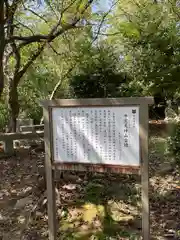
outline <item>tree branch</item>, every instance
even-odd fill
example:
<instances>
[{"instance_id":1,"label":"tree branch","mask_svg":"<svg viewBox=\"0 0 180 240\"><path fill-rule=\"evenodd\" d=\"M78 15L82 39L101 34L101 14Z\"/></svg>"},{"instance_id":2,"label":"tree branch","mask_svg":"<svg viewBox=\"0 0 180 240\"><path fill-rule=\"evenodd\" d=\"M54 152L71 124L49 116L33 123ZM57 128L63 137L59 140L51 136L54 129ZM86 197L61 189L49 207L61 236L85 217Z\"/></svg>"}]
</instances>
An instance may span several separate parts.
<instances>
[{"instance_id":1,"label":"tree branch","mask_svg":"<svg viewBox=\"0 0 180 240\"><path fill-rule=\"evenodd\" d=\"M8 38L13 38L14 30L14 15L18 6L18 2L19 4L20 0L13 0L13 4L12 2L11 6L7 5L9 6L7 18L7 32ZM14 40L15 39L12 39L12 43Z\"/></svg>"},{"instance_id":2,"label":"tree branch","mask_svg":"<svg viewBox=\"0 0 180 240\"><path fill-rule=\"evenodd\" d=\"M16 19L17 25L16 26L20 25L27 29L28 30L34 35L34 33L31 28L17 20ZM17 26L17 28L18 28L18 27Z\"/></svg>"},{"instance_id":3,"label":"tree branch","mask_svg":"<svg viewBox=\"0 0 180 240\"><path fill-rule=\"evenodd\" d=\"M4 22L4 2L2 1L0 1L0 97L3 91L4 85L4 77L3 64L3 60L5 44L5 39Z\"/></svg>"},{"instance_id":4,"label":"tree branch","mask_svg":"<svg viewBox=\"0 0 180 240\"><path fill-rule=\"evenodd\" d=\"M5 13L6 19L8 19L9 13L9 4L8 0L4 0L5 6L6 6Z\"/></svg>"},{"instance_id":5,"label":"tree branch","mask_svg":"<svg viewBox=\"0 0 180 240\"><path fill-rule=\"evenodd\" d=\"M46 40L48 39L48 35L44 35L38 34L39 35L27 36L12 36L10 39L10 41L17 40L26 42L26 44L32 43L35 42L42 42L42 40Z\"/></svg>"},{"instance_id":6,"label":"tree branch","mask_svg":"<svg viewBox=\"0 0 180 240\"><path fill-rule=\"evenodd\" d=\"M44 40L48 40L48 42L50 42L52 41L60 35L67 31L76 27L75 25L80 21L81 17L90 5L92 4L93 0L89 0L88 2L83 9L79 14L79 16L74 18L73 22L69 24L69 23L63 26L62 27L58 32L57 29L59 26L61 22L61 18L57 23L52 29L48 35L42 35L40 34L32 36L12 36L9 40L10 42L14 40L24 41L23 42L21 46L21 47L34 42L43 42Z\"/></svg>"},{"instance_id":7,"label":"tree branch","mask_svg":"<svg viewBox=\"0 0 180 240\"><path fill-rule=\"evenodd\" d=\"M15 77L18 73L20 68L21 57L18 49L15 42L14 42L11 44L13 52L15 56L16 62L15 66L14 75Z\"/></svg>"},{"instance_id":8,"label":"tree branch","mask_svg":"<svg viewBox=\"0 0 180 240\"><path fill-rule=\"evenodd\" d=\"M105 20L108 15L112 10L115 5L120 1L118 0L114 2L106 13L104 13L104 14L99 25L96 36L94 38L92 41L93 44L97 39L102 27Z\"/></svg>"},{"instance_id":9,"label":"tree branch","mask_svg":"<svg viewBox=\"0 0 180 240\"><path fill-rule=\"evenodd\" d=\"M49 99L51 100L55 98L54 97L57 91L63 82L63 80L69 76L69 75L73 70L76 66L77 65L77 61L66 73L56 84L51 94ZM44 117L42 116L40 123L41 125L43 123Z\"/></svg>"},{"instance_id":10,"label":"tree branch","mask_svg":"<svg viewBox=\"0 0 180 240\"><path fill-rule=\"evenodd\" d=\"M8 17L7 22L8 22L7 29L7 34L10 39L13 36L14 32L14 26L15 28L14 21L14 15L18 6L18 2L19 3L21 2L18 0L14 0L12 4L9 8L9 13L7 17ZM14 38L11 43L12 52L15 56L16 61L14 71L14 76L12 80L13 82L13 80L18 73L20 68L20 64L21 58L19 51L19 50L16 45Z\"/></svg>"},{"instance_id":11,"label":"tree branch","mask_svg":"<svg viewBox=\"0 0 180 240\"><path fill-rule=\"evenodd\" d=\"M18 75L19 81L20 79L23 75L24 75L27 70L33 63L36 59L41 53L45 47L46 43L45 43L40 46L39 47L36 52L32 55L28 62L23 66L22 70L19 71Z\"/></svg>"},{"instance_id":12,"label":"tree branch","mask_svg":"<svg viewBox=\"0 0 180 240\"><path fill-rule=\"evenodd\" d=\"M46 1L46 3L54 14L58 19L58 16L54 9L51 5L50 1Z\"/></svg>"},{"instance_id":13,"label":"tree branch","mask_svg":"<svg viewBox=\"0 0 180 240\"><path fill-rule=\"evenodd\" d=\"M76 1L77 0L73 0L70 4L61 11L61 20L63 15L70 7L74 6L73 5ZM64 0L62 2L62 9L63 7Z\"/></svg>"},{"instance_id":14,"label":"tree branch","mask_svg":"<svg viewBox=\"0 0 180 240\"><path fill-rule=\"evenodd\" d=\"M31 9L27 8L24 6L24 10L27 11L31 12L31 13L41 19L46 23L48 24L48 21L42 16L37 13Z\"/></svg>"},{"instance_id":15,"label":"tree branch","mask_svg":"<svg viewBox=\"0 0 180 240\"><path fill-rule=\"evenodd\" d=\"M74 28L77 23L81 18L80 14L79 17L75 18L73 22L74 23L68 24L63 28L62 28L54 34L54 31L56 31L56 27L57 25L52 29L49 35L38 35L27 37L14 37L14 39L20 38L22 39L24 38L30 42L31 39L31 43L40 41L41 39L46 40L37 50L31 57L29 60L17 74L16 78L15 79L16 84L18 84L21 78L25 73L27 70L33 63L36 59L41 53L44 49L46 45L46 43L49 43L53 41L54 39L68 30ZM81 14L83 14L91 4L93 1L94 0L89 0L82 11Z\"/></svg>"},{"instance_id":16,"label":"tree branch","mask_svg":"<svg viewBox=\"0 0 180 240\"><path fill-rule=\"evenodd\" d=\"M67 77L68 77L69 73L70 74L77 64L76 62L76 64L72 66L62 78L58 81L53 90L49 99L52 100L54 97L58 89L61 85L62 84L64 79Z\"/></svg>"},{"instance_id":17,"label":"tree branch","mask_svg":"<svg viewBox=\"0 0 180 240\"><path fill-rule=\"evenodd\" d=\"M121 32L107 33L103 33L95 31L94 32L94 33L99 35L106 36L113 36L121 34Z\"/></svg>"},{"instance_id":18,"label":"tree branch","mask_svg":"<svg viewBox=\"0 0 180 240\"><path fill-rule=\"evenodd\" d=\"M179 21L180 17L180 12L178 12L178 9L175 5L174 7L174 3L170 0L169 1L171 5L171 8L174 14L176 14L176 15Z\"/></svg>"},{"instance_id":19,"label":"tree branch","mask_svg":"<svg viewBox=\"0 0 180 240\"><path fill-rule=\"evenodd\" d=\"M48 44L49 46L53 51L56 55L60 56L64 55L58 52L57 51L49 42Z\"/></svg>"}]
</instances>

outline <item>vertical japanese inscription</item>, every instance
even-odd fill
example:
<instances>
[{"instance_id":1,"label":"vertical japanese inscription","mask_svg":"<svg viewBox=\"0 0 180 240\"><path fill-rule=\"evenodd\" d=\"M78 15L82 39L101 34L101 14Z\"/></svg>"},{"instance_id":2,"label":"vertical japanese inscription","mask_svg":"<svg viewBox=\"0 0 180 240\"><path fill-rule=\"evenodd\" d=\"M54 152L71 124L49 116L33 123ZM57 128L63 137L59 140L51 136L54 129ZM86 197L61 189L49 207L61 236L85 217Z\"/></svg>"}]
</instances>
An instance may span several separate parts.
<instances>
[{"instance_id":1,"label":"vertical japanese inscription","mask_svg":"<svg viewBox=\"0 0 180 240\"><path fill-rule=\"evenodd\" d=\"M129 129L128 122L129 118L128 120L128 115L126 112L124 115L124 147L128 147L129 145L128 146L129 139L128 141L129 135L128 137L129 132L128 127Z\"/></svg>"}]
</instances>

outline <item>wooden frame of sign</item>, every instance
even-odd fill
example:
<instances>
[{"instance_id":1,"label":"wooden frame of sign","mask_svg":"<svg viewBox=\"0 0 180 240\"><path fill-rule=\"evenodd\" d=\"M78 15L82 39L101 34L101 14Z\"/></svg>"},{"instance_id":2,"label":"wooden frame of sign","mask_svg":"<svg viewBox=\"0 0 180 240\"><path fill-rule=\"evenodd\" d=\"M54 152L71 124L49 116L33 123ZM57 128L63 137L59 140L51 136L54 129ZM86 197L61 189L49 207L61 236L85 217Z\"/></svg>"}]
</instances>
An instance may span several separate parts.
<instances>
[{"instance_id":1,"label":"wooden frame of sign","mask_svg":"<svg viewBox=\"0 0 180 240\"><path fill-rule=\"evenodd\" d=\"M91 171L104 172L106 171L132 174L141 174L142 192L142 234L143 240L150 240L149 215L149 185L148 162L148 105L150 105L154 102L152 97L140 97L136 98L132 97L130 98L121 98L77 99L70 99L48 100L41 101L41 105L43 106L44 122L44 131L45 153L45 165L47 189L48 209L49 238L51 240L56 240L57 229L56 228L56 203L55 196L54 173L54 169L66 170L83 171ZM111 109L113 107L121 107L138 107L139 116L138 117L139 125L138 129L139 137L139 164L133 164L127 165L123 164L114 164L112 165L107 162L104 164L96 162L92 164L93 163L79 161L75 162L75 161L70 162L63 159L56 159L58 155L58 152L56 157L54 148L55 149L53 136L54 132L53 127L53 119L54 115L52 113L55 108L65 109L70 108L78 109L85 108L97 109L98 108L107 108Z\"/></svg>"}]
</instances>

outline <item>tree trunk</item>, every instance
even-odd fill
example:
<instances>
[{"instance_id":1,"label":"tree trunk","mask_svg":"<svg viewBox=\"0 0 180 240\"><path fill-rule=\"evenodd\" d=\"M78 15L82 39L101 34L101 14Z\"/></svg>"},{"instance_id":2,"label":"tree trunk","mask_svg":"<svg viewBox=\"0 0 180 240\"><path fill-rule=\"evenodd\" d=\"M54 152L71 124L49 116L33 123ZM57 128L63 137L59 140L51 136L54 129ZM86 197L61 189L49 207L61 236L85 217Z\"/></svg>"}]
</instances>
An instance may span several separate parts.
<instances>
[{"instance_id":1,"label":"tree trunk","mask_svg":"<svg viewBox=\"0 0 180 240\"><path fill-rule=\"evenodd\" d=\"M44 48L46 43L43 44L43 45L39 47L39 48L33 55L27 63L26 63L21 71L18 71L19 67L18 66L18 62L14 73L14 77L10 80L9 89L9 99L8 103L9 107L9 112L10 116L9 117L9 121L8 132L16 132L16 126L17 118L19 114L20 106L18 99L18 85L21 79L28 69L33 63L39 55L40 55ZM20 61L18 60L21 58L17 57L17 53L16 52L16 61Z\"/></svg>"},{"instance_id":2,"label":"tree trunk","mask_svg":"<svg viewBox=\"0 0 180 240\"><path fill-rule=\"evenodd\" d=\"M19 113L20 106L18 100L18 98L17 85L13 83L15 82L12 79L9 87L9 112L10 116L9 117L9 121L8 132L16 132L16 126L17 120Z\"/></svg>"},{"instance_id":3,"label":"tree trunk","mask_svg":"<svg viewBox=\"0 0 180 240\"><path fill-rule=\"evenodd\" d=\"M0 0L0 97L3 91L4 85L4 77L3 64L3 60L5 44L5 39L4 22L4 1L2 0Z\"/></svg>"},{"instance_id":4,"label":"tree trunk","mask_svg":"<svg viewBox=\"0 0 180 240\"><path fill-rule=\"evenodd\" d=\"M55 96L57 91L60 87L63 82L63 81L67 76L68 78L68 76L72 71L75 67L77 65L75 64L76 65L72 66L64 76L64 77L61 78L56 84L50 96L49 100L55 99L54 98ZM43 124L44 118L44 117L43 115L40 121L40 124Z\"/></svg>"}]
</instances>

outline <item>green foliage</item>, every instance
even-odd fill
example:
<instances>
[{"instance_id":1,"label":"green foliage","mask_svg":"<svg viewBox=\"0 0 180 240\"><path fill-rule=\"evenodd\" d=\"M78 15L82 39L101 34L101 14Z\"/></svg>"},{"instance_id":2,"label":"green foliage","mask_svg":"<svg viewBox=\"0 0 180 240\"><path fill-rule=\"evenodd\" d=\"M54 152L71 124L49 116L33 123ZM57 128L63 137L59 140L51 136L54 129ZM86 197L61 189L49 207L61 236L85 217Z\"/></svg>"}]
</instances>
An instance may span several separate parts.
<instances>
[{"instance_id":1,"label":"green foliage","mask_svg":"<svg viewBox=\"0 0 180 240\"><path fill-rule=\"evenodd\" d=\"M138 1L140 0L131 0L127 1L120 1L117 6L111 21L110 20L111 27L107 32L113 35L107 38L111 44L114 44L118 50L124 57L124 68L136 81L140 82L146 94L159 94L164 96L164 98L174 98L175 95L179 95L180 87L179 89L180 84L179 53L180 44L179 37L179 8L175 5L173 1L160 2L159 0L157 4L149 0Z\"/></svg>"},{"instance_id":2,"label":"green foliage","mask_svg":"<svg viewBox=\"0 0 180 240\"><path fill-rule=\"evenodd\" d=\"M18 90L19 92L19 101L21 106L21 110L20 114L24 115L33 119L37 122L39 122L42 116L42 108L40 105L40 100L47 98L47 97L51 92L53 88L52 79L53 77L50 72L43 70L43 66L39 67L32 68L28 75L26 77L25 81L23 81Z\"/></svg>"},{"instance_id":3,"label":"green foliage","mask_svg":"<svg viewBox=\"0 0 180 240\"><path fill-rule=\"evenodd\" d=\"M69 76L66 76L73 65L80 54L76 52L75 47L79 40L85 39L86 32L90 33L90 26L86 28L85 23L91 19L91 5L92 1L84 0L65 0L56 1L48 0L44 1L39 0L35 1L13 1L9 4L2 0L1 10L5 9L6 16L2 13L3 30L2 39L5 39L5 46L2 47L3 52L1 61L3 64L2 69L6 70L1 72L0 82L1 80L2 91L7 88L8 97L7 101L10 114L9 125L9 131L15 131L16 121L20 112L22 115L31 116L37 119L41 113L39 109L39 99L55 97L60 87L65 88L66 82ZM44 79L43 85L39 86L38 81ZM31 72L34 67L34 78L31 78ZM25 85L22 81L26 81ZM5 84L2 80L5 79Z\"/></svg>"},{"instance_id":4,"label":"green foliage","mask_svg":"<svg viewBox=\"0 0 180 240\"><path fill-rule=\"evenodd\" d=\"M6 123L7 125L8 117L8 108L4 103L0 102L0 131L4 131L5 129Z\"/></svg>"},{"instance_id":5,"label":"green foliage","mask_svg":"<svg viewBox=\"0 0 180 240\"><path fill-rule=\"evenodd\" d=\"M118 97L127 95L126 91L128 87L130 80L126 74L122 73L118 67L119 61L117 56L109 46L104 46L101 42L101 45L97 47L94 47L84 54L83 64L79 62L78 70L73 77L69 81L71 91L74 96L78 98L99 97Z\"/></svg>"},{"instance_id":6,"label":"green foliage","mask_svg":"<svg viewBox=\"0 0 180 240\"><path fill-rule=\"evenodd\" d=\"M120 84L122 80L120 75L116 75L112 73L107 72L107 74L106 75L102 75L98 74L99 75L94 75L94 73L87 75L89 74L83 75L78 75L73 77L71 82L70 83L72 90L76 97L80 98L80 97L84 98L93 97L99 98L97 97L108 97L117 96L119 92L118 89Z\"/></svg>"},{"instance_id":7,"label":"green foliage","mask_svg":"<svg viewBox=\"0 0 180 240\"><path fill-rule=\"evenodd\" d=\"M168 140L168 148L171 153L175 159L177 164L180 166L180 121L176 121L178 122L170 123L172 124L172 128L171 135Z\"/></svg>"},{"instance_id":8,"label":"green foliage","mask_svg":"<svg viewBox=\"0 0 180 240\"><path fill-rule=\"evenodd\" d=\"M85 14L81 15L81 12L88 1L87 0L65 1L53 1L49 0L45 1L25 1L26 9L22 8L20 4L15 14L14 22L16 26L14 30L15 35L20 36L29 36L39 34L48 34L52 28L56 25L61 14L61 24L57 27L56 32L60 30L65 25L71 23L75 17L82 17L77 27L66 32L52 42L48 43L43 52L34 63L33 67L29 68L18 87L19 99L21 112L37 121L41 118L41 108L38 101L45 98L94 97L115 97L142 96L147 95L160 96L164 99L178 99L180 96L180 70L179 63L180 59L179 22L179 9L173 1L169 1L156 3L150 0L126 0L118 1L106 17L103 22L101 22L105 12L101 9L92 12L92 8L88 8ZM25 45L20 49L21 61L22 67L42 43L41 41ZM7 69L7 76L11 76L16 65L16 58L14 54L9 59ZM96 8L99 1L95 1ZM23 43L23 41L19 41L17 45Z\"/></svg>"}]
</instances>

